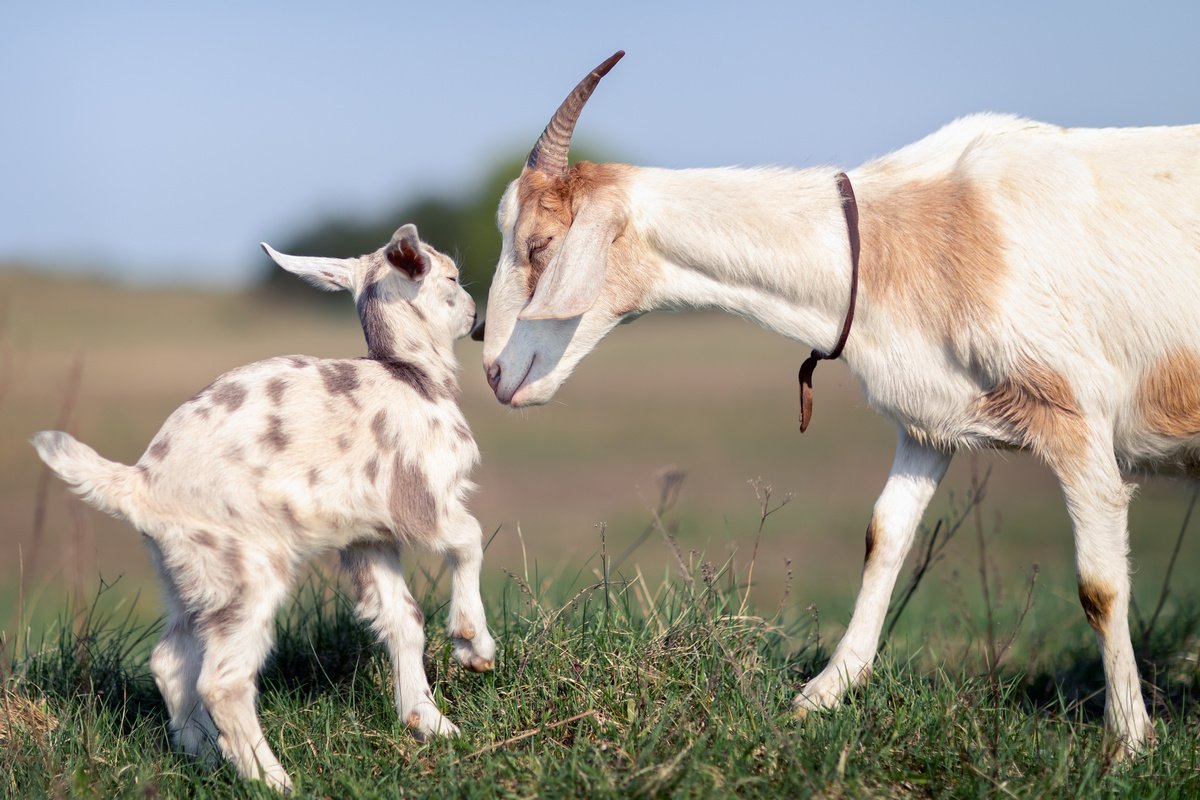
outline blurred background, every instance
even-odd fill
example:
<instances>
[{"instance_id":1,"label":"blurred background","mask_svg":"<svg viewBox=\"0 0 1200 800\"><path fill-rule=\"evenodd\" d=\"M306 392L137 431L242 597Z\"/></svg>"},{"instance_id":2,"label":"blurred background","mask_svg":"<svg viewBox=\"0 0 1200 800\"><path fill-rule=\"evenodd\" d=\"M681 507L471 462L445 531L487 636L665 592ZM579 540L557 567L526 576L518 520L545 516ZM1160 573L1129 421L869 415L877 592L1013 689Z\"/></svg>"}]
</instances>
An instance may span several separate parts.
<instances>
[{"instance_id":1,"label":"blurred background","mask_svg":"<svg viewBox=\"0 0 1200 800\"><path fill-rule=\"evenodd\" d=\"M7 3L0 7L0 600L0 626L39 625L118 577L126 601L153 581L138 535L83 506L47 476L27 442L35 430L65 427L109 457L132 464L168 413L225 369L275 354L356 355L365 351L352 304L346 295L323 295L270 267L257 243L310 255L356 255L376 248L401 224L415 221L431 244L458 255L475 296L484 298L498 249L494 205L551 114L576 81L617 48L629 53L591 100L577 131L576 155L664 167L773 164L851 166L915 140L960 115L983 110L1010 112L1066 126L1165 125L1200 122L1200 5L1176 1L1140 7L1094 2L977 4L620 2L599 5L346 3ZM656 315L619 330L586 360L549 407L516 413L496 405L481 377L479 344L462 341L464 404L484 454L474 509L492 542L484 581L585 575L639 539L658 500L657 473L670 467L688 474L669 518L683 554L746 565L757 550L754 600L772 607L783 600L799 612L817 603L832 632L845 623L859 579L863 531L890 464L894 433L870 411L841 364L822 366L811 431L797 433L795 372L806 351L738 320L708 315ZM929 515L931 522L964 498L972 470L991 473L984 523L992 536L991 565L1016 594L1037 563L1043 570L1034 608L1075 609L1071 535L1057 487L1045 470L1023 455L959 458ZM1138 599L1153 605L1189 495L1188 488L1147 479L1131 519ZM925 608L930 614L971 594L978 553L970 541L949 547ZM671 567L670 547L654 532L622 568L660 574ZM793 498L760 528L760 497L769 485L772 505ZM1196 575L1200 548L1189 546L1178 574ZM157 615L156 591L148 587L134 613Z\"/></svg>"}]
</instances>

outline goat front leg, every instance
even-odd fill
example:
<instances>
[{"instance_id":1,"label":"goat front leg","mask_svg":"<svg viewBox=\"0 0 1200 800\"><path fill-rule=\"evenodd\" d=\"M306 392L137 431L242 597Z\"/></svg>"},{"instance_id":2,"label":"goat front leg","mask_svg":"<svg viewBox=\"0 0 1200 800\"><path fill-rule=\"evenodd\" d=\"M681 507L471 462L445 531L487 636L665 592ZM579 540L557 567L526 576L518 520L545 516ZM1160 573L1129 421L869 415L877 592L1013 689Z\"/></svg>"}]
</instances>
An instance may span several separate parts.
<instances>
[{"instance_id":1,"label":"goat front leg","mask_svg":"<svg viewBox=\"0 0 1200 800\"><path fill-rule=\"evenodd\" d=\"M796 713L802 716L810 710L835 707L848 689L864 680L869 675L896 580L913 542L916 529L951 460L951 454L918 443L902 430L898 438L897 450L888 480L876 504L866 535L866 550L862 584L848 628L824 670L805 685L792 704Z\"/></svg>"},{"instance_id":2,"label":"goat front leg","mask_svg":"<svg viewBox=\"0 0 1200 800\"><path fill-rule=\"evenodd\" d=\"M441 543L452 577L451 599L448 614L448 630L454 644L453 657L465 667L475 672L487 672L495 668L496 644L488 630L479 586L483 555L481 528L476 519L464 510L451 514L446 523Z\"/></svg>"},{"instance_id":3,"label":"goat front leg","mask_svg":"<svg viewBox=\"0 0 1200 800\"><path fill-rule=\"evenodd\" d=\"M1051 459L1061 483L1074 530L1079 598L1088 622L1095 632L1099 646L1106 682L1105 721L1107 731L1122 745L1124 754L1133 755L1143 751L1153 731L1143 698L1129 628L1130 577L1127 559L1128 551L1127 508L1132 492L1122 479L1112 449L1111 436L1093 434L1082 457Z\"/></svg>"},{"instance_id":4,"label":"goat front leg","mask_svg":"<svg viewBox=\"0 0 1200 800\"><path fill-rule=\"evenodd\" d=\"M425 740L437 735L454 736L460 731L437 709L424 669L424 617L418 605L411 595L404 579L397 545L393 543L354 544L341 551L342 564L350 576L357 602L356 611L387 646L393 667L395 701L401 721L420 739Z\"/></svg>"}]
</instances>

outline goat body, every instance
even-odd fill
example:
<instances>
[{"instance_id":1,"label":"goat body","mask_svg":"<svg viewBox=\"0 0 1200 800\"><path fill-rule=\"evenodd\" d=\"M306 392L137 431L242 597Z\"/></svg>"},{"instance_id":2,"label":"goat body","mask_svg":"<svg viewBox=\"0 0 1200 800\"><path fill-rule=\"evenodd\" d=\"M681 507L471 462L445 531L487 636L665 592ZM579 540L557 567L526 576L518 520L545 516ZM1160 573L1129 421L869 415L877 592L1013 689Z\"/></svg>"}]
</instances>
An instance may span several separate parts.
<instances>
[{"instance_id":1,"label":"goat body","mask_svg":"<svg viewBox=\"0 0 1200 800\"><path fill-rule=\"evenodd\" d=\"M450 627L456 659L474 671L491 670L496 649L487 629L477 585L482 555L480 527L464 505L479 452L456 401L457 381L451 341L470 330L475 306L458 285L452 261L418 240L415 228L405 226L385 250L355 260L303 259L268 251L283 266L327 288L349 288L355 293L372 357L340 360L288 355L255 363L226 373L170 415L135 466L113 463L63 432L40 432L33 442L44 461L94 506L129 520L144 535L161 579L168 615L165 631L151 658L151 668L168 707L176 745L191 755L211 757L213 743L246 776L263 778L279 789L289 789L290 779L266 744L255 710L255 678L270 649L273 618L299 566L323 551L339 549L357 600L357 610L387 644L393 661L396 701L401 717L418 735L453 734L457 729L436 708L423 669L424 616L406 588L399 560L401 545L416 544L445 554L453 569Z\"/></svg>"},{"instance_id":2,"label":"goat body","mask_svg":"<svg viewBox=\"0 0 1200 800\"><path fill-rule=\"evenodd\" d=\"M1132 752L1142 748L1150 729L1128 631L1127 506L1131 493L1122 473L1147 469L1200 477L1200 126L1099 130L1067 129L1008 116L985 114L960 119L921 141L849 172L860 211L861 257L858 309L844 356L870 403L899 427L896 460L870 521L862 586L848 630L827 665L795 698L798 712L836 705L849 687L868 676L895 581L921 518L955 451L977 448L1022 448L1049 464L1062 485L1074 529L1080 601L1100 644L1107 679L1106 724ZM580 89L563 104L523 172L505 193L497 213L504 244L491 291L484 354L486 375L500 401L517 407L547 402L586 353L617 323L661 308L716 308L739 314L787 337L829 351L841 330L850 290L850 247L834 168L667 170L581 163L548 171L535 159L554 130L573 129Z\"/></svg>"}]
</instances>

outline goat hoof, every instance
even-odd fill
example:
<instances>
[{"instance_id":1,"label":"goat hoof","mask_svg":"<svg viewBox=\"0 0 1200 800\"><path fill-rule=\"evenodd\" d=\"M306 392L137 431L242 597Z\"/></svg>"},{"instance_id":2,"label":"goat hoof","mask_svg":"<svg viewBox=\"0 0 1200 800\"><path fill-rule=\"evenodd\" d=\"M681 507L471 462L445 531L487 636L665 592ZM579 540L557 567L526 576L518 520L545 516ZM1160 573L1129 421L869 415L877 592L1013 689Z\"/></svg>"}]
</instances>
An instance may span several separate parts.
<instances>
[{"instance_id":1,"label":"goat hoof","mask_svg":"<svg viewBox=\"0 0 1200 800\"><path fill-rule=\"evenodd\" d=\"M487 659L480 656L476 655L469 658L469 663L465 665L472 671L478 673L491 672L494 668L494 661L491 659Z\"/></svg>"}]
</instances>

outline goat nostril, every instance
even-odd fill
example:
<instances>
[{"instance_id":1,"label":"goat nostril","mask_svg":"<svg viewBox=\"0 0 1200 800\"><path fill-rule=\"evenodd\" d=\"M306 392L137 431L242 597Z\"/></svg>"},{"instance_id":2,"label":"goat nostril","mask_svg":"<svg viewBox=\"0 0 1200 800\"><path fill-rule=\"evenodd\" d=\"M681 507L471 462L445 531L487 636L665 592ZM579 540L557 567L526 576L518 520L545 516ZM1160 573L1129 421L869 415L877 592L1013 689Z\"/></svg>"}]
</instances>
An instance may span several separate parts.
<instances>
[{"instance_id":1,"label":"goat nostril","mask_svg":"<svg viewBox=\"0 0 1200 800\"><path fill-rule=\"evenodd\" d=\"M501 368L499 364L493 363L486 368L486 374L487 380L491 388L495 391L500 381L501 373Z\"/></svg>"}]
</instances>

